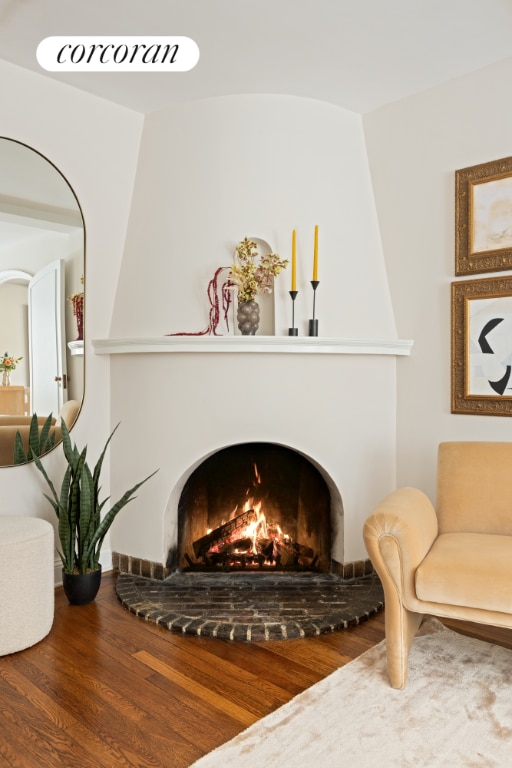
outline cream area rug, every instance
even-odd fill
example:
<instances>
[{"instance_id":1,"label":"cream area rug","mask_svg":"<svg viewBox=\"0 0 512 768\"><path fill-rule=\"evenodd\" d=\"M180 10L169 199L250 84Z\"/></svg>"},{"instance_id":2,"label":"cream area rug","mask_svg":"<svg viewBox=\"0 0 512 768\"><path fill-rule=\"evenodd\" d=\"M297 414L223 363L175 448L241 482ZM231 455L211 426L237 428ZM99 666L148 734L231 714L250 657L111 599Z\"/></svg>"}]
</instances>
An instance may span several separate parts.
<instances>
[{"instance_id":1,"label":"cream area rug","mask_svg":"<svg viewBox=\"0 0 512 768\"><path fill-rule=\"evenodd\" d=\"M413 644L410 656L407 686L401 691L392 689L387 681L385 641L316 684L221 747L194 763L193 768L263 768L289 766L296 768L414 768L438 766L445 768L507 768L512 765L512 651L504 648L466 637L445 628L436 619L428 619Z\"/></svg>"}]
</instances>

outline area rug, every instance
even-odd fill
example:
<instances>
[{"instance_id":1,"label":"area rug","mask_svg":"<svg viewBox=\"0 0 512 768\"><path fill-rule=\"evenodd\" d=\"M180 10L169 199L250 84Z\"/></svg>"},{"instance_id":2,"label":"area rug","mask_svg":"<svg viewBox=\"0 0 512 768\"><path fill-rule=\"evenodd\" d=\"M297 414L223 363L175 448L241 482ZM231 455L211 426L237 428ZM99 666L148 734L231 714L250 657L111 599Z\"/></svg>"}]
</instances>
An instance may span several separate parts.
<instances>
[{"instance_id":1,"label":"area rug","mask_svg":"<svg viewBox=\"0 0 512 768\"><path fill-rule=\"evenodd\" d=\"M357 768L413 768L439 766L454 768L506 768L512 764L512 651L464 636L445 628L436 619L428 619L411 649L407 687L400 691L389 687L386 669L385 646L383 642L301 694L236 737L195 763L193 768L255 768L281 766L335 768L350 766Z\"/></svg>"}]
</instances>

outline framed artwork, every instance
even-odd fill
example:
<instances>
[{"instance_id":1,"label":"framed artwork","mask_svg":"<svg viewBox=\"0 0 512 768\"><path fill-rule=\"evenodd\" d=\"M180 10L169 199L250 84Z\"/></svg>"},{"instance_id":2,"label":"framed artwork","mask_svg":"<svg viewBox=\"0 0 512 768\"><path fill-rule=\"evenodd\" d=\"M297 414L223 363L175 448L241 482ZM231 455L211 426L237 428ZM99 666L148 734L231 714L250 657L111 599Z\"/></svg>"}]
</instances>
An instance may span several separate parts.
<instances>
[{"instance_id":1,"label":"framed artwork","mask_svg":"<svg viewBox=\"0 0 512 768\"><path fill-rule=\"evenodd\" d=\"M456 237L455 250L456 254L455 275L465 275L512 269L512 156L499 160L456 171L455 179Z\"/></svg>"},{"instance_id":2,"label":"framed artwork","mask_svg":"<svg viewBox=\"0 0 512 768\"><path fill-rule=\"evenodd\" d=\"M504 277L452 282L452 413L491 415L512 415L512 277Z\"/></svg>"}]
</instances>

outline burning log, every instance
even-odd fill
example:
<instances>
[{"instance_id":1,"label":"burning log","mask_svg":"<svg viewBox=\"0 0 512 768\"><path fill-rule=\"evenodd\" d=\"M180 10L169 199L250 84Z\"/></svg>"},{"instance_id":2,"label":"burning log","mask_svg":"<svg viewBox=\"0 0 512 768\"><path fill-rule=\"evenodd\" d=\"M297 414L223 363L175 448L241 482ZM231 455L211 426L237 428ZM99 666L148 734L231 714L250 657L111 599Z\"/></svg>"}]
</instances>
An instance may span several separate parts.
<instances>
[{"instance_id":1,"label":"burning log","mask_svg":"<svg viewBox=\"0 0 512 768\"><path fill-rule=\"evenodd\" d=\"M282 569L294 569L315 568L318 557L312 548L293 541L281 531L279 525L267 522L258 505L254 508L244 511L228 522L219 526L209 533L193 542L193 547L196 558L202 561L207 568L221 568L225 570L250 567ZM187 555L187 561L191 566L191 562Z\"/></svg>"},{"instance_id":2,"label":"burning log","mask_svg":"<svg viewBox=\"0 0 512 768\"><path fill-rule=\"evenodd\" d=\"M256 513L252 509L238 515L233 519L215 529L208 534L193 542L194 551L196 558L199 558L208 552L211 547L217 544L223 545L228 538L229 540L238 529L242 529L256 521L257 517Z\"/></svg>"},{"instance_id":3,"label":"burning log","mask_svg":"<svg viewBox=\"0 0 512 768\"><path fill-rule=\"evenodd\" d=\"M295 542L291 545L295 553L298 558L311 559L314 557L314 550L310 547L305 546Z\"/></svg>"},{"instance_id":4,"label":"burning log","mask_svg":"<svg viewBox=\"0 0 512 768\"><path fill-rule=\"evenodd\" d=\"M253 543L252 539L248 538L243 538L230 543L225 544L219 548L219 553L224 554L242 554L250 552L252 549Z\"/></svg>"}]
</instances>

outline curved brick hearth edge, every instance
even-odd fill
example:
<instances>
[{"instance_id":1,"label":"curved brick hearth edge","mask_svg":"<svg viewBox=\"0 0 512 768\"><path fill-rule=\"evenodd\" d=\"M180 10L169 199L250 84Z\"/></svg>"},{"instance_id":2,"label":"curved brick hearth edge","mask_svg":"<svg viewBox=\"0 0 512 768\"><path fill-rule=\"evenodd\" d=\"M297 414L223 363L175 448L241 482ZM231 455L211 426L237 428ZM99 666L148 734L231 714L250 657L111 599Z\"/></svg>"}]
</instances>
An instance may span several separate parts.
<instances>
[{"instance_id":1,"label":"curved brick hearth edge","mask_svg":"<svg viewBox=\"0 0 512 768\"><path fill-rule=\"evenodd\" d=\"M358 579L344 580L335 575L310 573L282 574L252 574L232 573L214 574L177 572L162 581L124 573L119 574L116 584L116 593L123 606L140 618L163 626L172 631L199 636L251 642L309 637L347 628L366 620L384 607L384 599L380 582L375 574Z\"/></svg>"}]
</instances>

